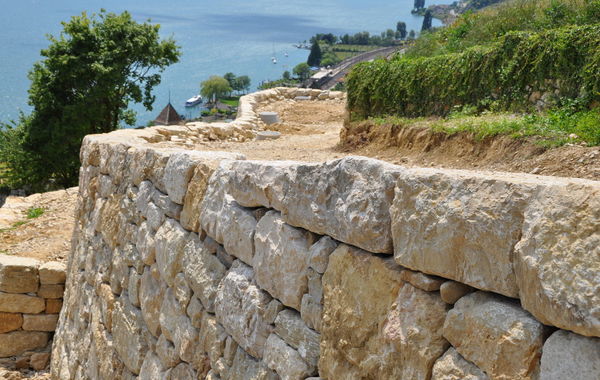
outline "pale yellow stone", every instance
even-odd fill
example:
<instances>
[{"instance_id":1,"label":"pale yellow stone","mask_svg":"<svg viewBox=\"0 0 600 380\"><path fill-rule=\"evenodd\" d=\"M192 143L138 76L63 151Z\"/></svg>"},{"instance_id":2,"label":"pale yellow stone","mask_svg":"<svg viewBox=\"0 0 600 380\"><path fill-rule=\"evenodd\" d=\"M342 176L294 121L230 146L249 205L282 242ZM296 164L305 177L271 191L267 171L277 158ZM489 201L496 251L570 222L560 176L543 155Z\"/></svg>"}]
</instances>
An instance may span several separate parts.
<instances>
[{"instance_id":1,"label":"pale yellow stone","mask_svg":"<svg viewBox=\"0 0 600 380\"><path fill-rule=\"evenodd\" d=\"M37 260L28 258L12 256L0 254L0 291L11 293L32 293L37 291L39 283L38 268L40 264Z\"/></svg>"},{"instance_id":2,"label":"pale yellow stone","mask_svg":"<svg viewBox=\"0 0 600 380\"><path fill-rule=\"evenodd\" d=\"M41 331L52 332L55 330L58 320L58 314L37 314L33 315L27 314L23 314L23 330L30 331Z\"/></svg>"},{"instance_id":3,"label":"pale yellow stone","mask_svg":"<svg viewBox=\"0 0 600 380\"><path fill-rule=\"evenodd\" d=\"M36 314L45 310L45 302L44 298L37 297L21 294L13 294L0 292L0 312L17 313L23 313Z\"/></svg>"},{"instance_id":4,"label":"pale yellow stone","mask_svg":"<svg viewBox=\"0 0 600 380\"><path fill-rule=\"evenodd\" d=\"M7 357L20 355L27 351L29 351L44 347L48 344L49 334L46 332L24 331L15 331L4 334L0 334L0 357Z\"/></svg>"}]
</instances>

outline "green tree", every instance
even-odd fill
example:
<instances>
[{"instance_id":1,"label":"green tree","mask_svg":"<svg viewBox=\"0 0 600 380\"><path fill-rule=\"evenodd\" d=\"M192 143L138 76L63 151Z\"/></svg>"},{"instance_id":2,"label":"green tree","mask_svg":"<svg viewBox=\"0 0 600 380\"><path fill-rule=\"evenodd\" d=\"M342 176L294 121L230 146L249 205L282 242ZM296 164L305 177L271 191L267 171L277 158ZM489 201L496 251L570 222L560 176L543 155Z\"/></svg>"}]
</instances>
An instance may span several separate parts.
<instances>
[{"instance_id":1,"label":"green tree","mask_svg":"<svg viewBox=\"0 0 600 380\"><path fill-rule=\"evenodd\" d=\"M408 35L408 39L410 40L414 40L416 36L416 34L414 30L410 30L409 34Z\"/></svg>"},{"instance_id":2,"label":"green tree","mask_svg":"<svg viewBox=\"0 0 600 380\"><path fill-rule=\"evenodd\" d=\"M291 78L291 73L287 70L283 72L282 77L285 80L290 80Z\"/></svg>"},{"instance_id":3,"label":"green tree","mask_svg":"<svg viewBox=\"0 0 600 380\"><path fill-rule=\"evenodd\" d=\"M306 62L305 64L304 62L299 64L294 67L293 72L301 81L308 79L310 76L310 67Z\"/></svg>"},{"instance_id":4,"label":"green tree","mask_svg":"<svg viewBox=\"0 0 600 380\"><path fill-rule=\"evenodd\" d=\"M340 61L340 59L332 52L326 52L323 56L322 60L321 61L321 66L325 67L337 65Z\"/></svg>"},{"instance_id":5,"label":"green tree","mask_svg":"<svg viewBox=\"0 0 600 380\"><path fill-rule=\"evenodd\" d=\"M135 113L127 109L130 102L140 102L150 111L155 98L151 90L162 81L160 74L167 66L178 61L180 53L179 48L172 38L161 40L159 36L159 26L148 23L141 24L134 21L128 11L118 15L103 11L89 16L83 13L62 24L63 29L59 37L49 36L50 46L40 52L44 60L35 63L29 74L31 85L29 92L29 103L34 108L30 116L22 115L15 125L0 127L1 140L9 145L0 144L0 160L6 165L11 187L26 187L36 191L50 188L71 186L77 183L79 165L79 150L83 137L88 134L109 132L116 129L123 123L131 125L135 122Z\"/></svg>"},{"instance_id":6,"label":"green tree","mask_svg":"<svg viewBox=\"0 0 600 380\"><path fill-rule=\"evenodd\" d=\"M396 38L401 39L405 39L407 35L406 23L401 21L400 20L397 24L396 29Z\"/></svg>"},{"instance_id":7,"label":"green tree","mask_svg":"<svg viewBox=\"0 0 600 380\"><path fill-rule=\"evenodd\" d=\"M235 90L239 92L245 92L249 91L251 80L248 75L244 75L236 78L232 87Z\"/></svg>"},{"instance_id":8,"label":"green tree","mask_svg":"<svg viewBox=\"0 0 600 380\"><path fill-rule=\"evenodd\" d=\"M233 90L229 83L225 78L218 76L214 75L209 78L201 83L201 95L210 102L215 102L219 99L230 94Z\"/></svg>"},{"instance_id":9,"label":"green tree","mask_svg":"<svg viewBox=\"0 0 600 380\"><path fill-rule=\"evenodd\" d=\"M319 44L318 41L317 41L312 44L310 53L307 60L307 64L312 67L315 67L320 66L321 61L322 57L322 52Z\"/></svg>"},{"instance_id":10,"label":"green tree","mask_svg":"<svg viewBox=\"0 0 600 380\"><path fill-rule=\"evenodd\" d=\"M231 88L235 90L237 77L236 76L236 75L230 72L228 72L222 77L227 80Z\"/></svg>"}]
</instances>

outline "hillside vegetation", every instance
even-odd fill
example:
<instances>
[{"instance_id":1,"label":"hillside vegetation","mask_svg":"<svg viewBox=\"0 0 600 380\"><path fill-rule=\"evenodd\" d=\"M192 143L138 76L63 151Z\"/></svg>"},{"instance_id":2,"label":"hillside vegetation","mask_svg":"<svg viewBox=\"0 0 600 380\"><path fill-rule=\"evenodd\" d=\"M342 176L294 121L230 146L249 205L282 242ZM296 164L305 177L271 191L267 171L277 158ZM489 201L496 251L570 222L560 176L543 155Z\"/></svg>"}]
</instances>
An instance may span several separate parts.
<instances>
[{"instance_id":1,"label":"hillside vegetation","mask_svg":"<svg viewBox=\"0 0 600 380\"><path fill-rule=\"evenodd\" d=\"M352 120L395 117L406 118L434 116L457 119L468 117L468 126L453 121L451 132L468 130L478 135L510 134L517 136L539 135L558 145L572 140L594 145L600 145L600 112L597 107L600 101L600 0L515 0L474 13L465 14L449 27L423 34L405 54L389 60L380 60L359 65L348 76L348 106ZM488 116L494 112L494 123L474 122L473 116ZM497 117L506 114L506 121ZM486 126L482 131L478 125Z\"/></svg>"}]
</instances>

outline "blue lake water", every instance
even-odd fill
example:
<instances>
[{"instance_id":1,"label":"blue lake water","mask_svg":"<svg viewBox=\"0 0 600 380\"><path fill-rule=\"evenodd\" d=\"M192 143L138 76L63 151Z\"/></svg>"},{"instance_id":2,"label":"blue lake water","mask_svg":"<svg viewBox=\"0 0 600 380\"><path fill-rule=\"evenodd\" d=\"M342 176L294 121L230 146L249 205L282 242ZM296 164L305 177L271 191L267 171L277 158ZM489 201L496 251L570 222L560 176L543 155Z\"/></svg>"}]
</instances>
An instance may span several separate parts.
<instances>
[{"instance_id":1,"label":"blue lake water","mask_svg":"<svg viewBox=\"0 0 600 380\"><path fill-rule=\"evenodd\" d=\"M147 111L140 105L130 105L138 114L137 125L143 125L154 118L166 104L170 94L172 103L180 113L186 115L184 101L199 92L200 82L212 75L222 75L227 72L251 76L253 90L261 81L278 79L285 70L292 70L295 65L306 60L309 51L292 48L292 44L306 40L316 33L333 33L337 35L365 31L377 34L389 28L394 29L397 21L406 21L408 30L420 31L423 17L410 15L414 0L361 0L325 0L319 1L299 0L209 1L107 0L102 1L90 0L2 0L3 9L0 13L0 122L16 119L20 110L29 112L30 108L27 104L27 91L30 85L26 75L34 62L40 60L39 51L48 45L45 34L58 34L61 29L60 23L84 11L91 13L104 9L114 12L129 11L138 22L150 20L161 25L161 35L174 37L183 50L180 62L168 68L163 74L161 84L155 88L156 100L153 111ZM435 4L449 4L454 0L436 0ZM274 54L279 62L275 65L270 62Z\"/></svg>"}]
</instances>

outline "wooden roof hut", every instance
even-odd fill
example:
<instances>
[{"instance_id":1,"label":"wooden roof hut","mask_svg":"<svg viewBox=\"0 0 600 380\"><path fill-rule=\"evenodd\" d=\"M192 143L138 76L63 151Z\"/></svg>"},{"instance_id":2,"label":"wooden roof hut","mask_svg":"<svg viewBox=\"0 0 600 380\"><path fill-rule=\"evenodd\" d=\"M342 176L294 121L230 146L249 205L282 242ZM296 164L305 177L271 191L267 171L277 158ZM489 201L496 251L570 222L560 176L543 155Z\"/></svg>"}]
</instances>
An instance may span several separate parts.
<instances>
[{"instance_id":1,"label":"wooden roof hut","mask_svg":"<svg viewBox=\"0 0 600 380\"><path fill-rule=\"evenodd\" d=\"M175 109L170 102L169 102L154 121L154 125L175 125L181 123L183 120Z\"/></svg>"}]
</instances>

